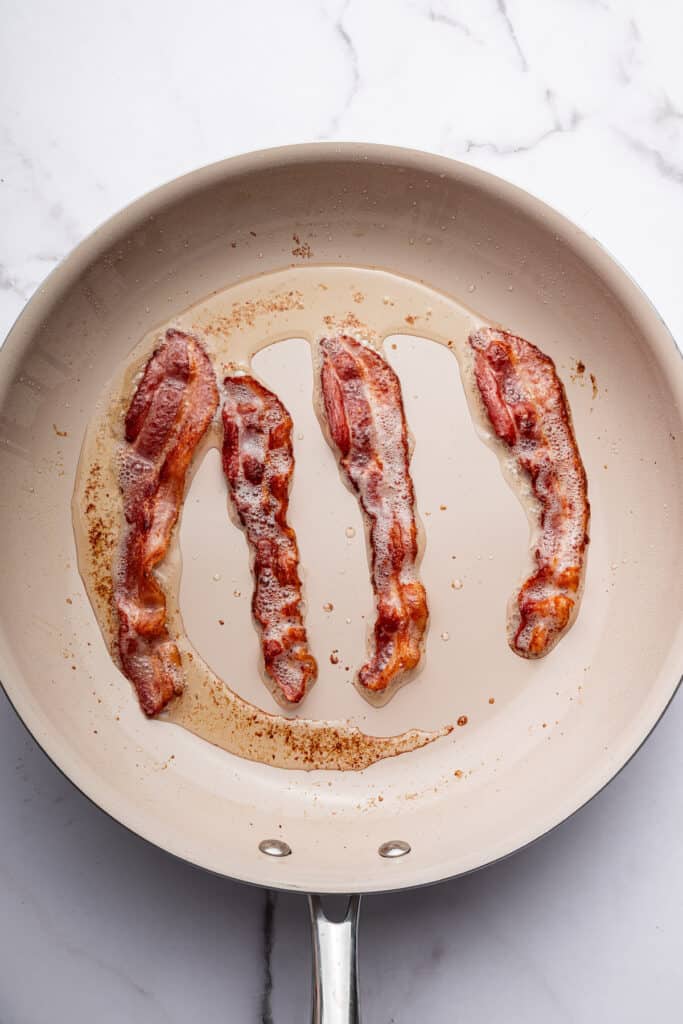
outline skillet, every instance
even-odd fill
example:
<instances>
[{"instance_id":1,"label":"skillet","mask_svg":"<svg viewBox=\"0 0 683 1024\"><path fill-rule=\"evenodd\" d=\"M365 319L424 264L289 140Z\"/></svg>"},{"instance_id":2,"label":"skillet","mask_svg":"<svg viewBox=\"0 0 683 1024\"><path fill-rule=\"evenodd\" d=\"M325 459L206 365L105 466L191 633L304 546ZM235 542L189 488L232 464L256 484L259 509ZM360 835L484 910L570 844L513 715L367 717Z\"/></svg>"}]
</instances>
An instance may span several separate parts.
<instances>
[{"instance_id":1,"label":"skillet","mask_svg":"<svg viewBox=\"0 0 683 1024\"><path fill-rule=\"evenodd\" d=\"M355 985L358 894L415 887L463 874L517 851L563 821L607 784L646 739L676 690L683 662L683 546L682 497L683 363L666 327L639 289L598 243L533 197L477 169L427 154L381 146L318 144L253 153L196 171L138 200L81 243L40 288L16 323L0 354L3 500L0 515L5 584L0 597L0 675L12 703L38 742L73 783L122 824L169 852L214 872L259 885L317 894L354 893L342 921L329 921L317 895L310 899L315 938L314 1021L359 1020ZM102 390L144 335L213 292L293 265L314 274L317 267L380 268L450 296L537 343L553 358L566 387L589 483L592 517L586 589L577 623L553 653L537 664L514 659L505 642L505 602L524 564L528 532L523 513L472 425L453 360L410 329L397 338L395 356L415 440L413 473L426 535L423 575L431 597L432 619L424 671L385 708L370 708L328 664L302 713L318 719L348 718L369 733L389 735L414 727L436 729L466 714L469 723L421 750L377 763L363 772L291 772L235 758L171 723L144 720L128 684L110 660L78 571L70 503L83 436ZM324 597L368 608L363 544L349 545L343 524L358 522L353 497L334 483L331 457L307 420L311 383L301 343L291 339L259 354L259 372L286 396L304 436L291 503L305 564L311 630L325 650L348 624L321 612ZM243 540L226 519L224 482L209 455L192 480L181 527L184 566L180 602L191 641L238 692L273 711L256 670L256 643L248 627L247 601L231 606L232 593L249 587ZM350 660L358 656L363 637L357 628L347 645Z\"/></svg>"}]
</instances>

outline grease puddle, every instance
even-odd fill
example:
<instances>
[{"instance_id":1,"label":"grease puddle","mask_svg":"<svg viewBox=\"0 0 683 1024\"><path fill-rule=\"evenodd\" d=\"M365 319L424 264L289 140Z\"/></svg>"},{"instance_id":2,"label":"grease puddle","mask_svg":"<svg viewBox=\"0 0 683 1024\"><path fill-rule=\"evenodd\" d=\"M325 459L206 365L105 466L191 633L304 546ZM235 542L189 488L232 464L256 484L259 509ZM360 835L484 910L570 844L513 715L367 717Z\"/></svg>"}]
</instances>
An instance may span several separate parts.
<instances>
[{"instance_id":1,"label":"grease puddle","mask_svg":"<svg viewBox=\"0 0 683 1024\"><path fill-rule=\"evenodd\" d=\"M188 309L143 337L100 400L84 441L74 499L74 519L80 570L109 649L114 649L109 576L120 502L114 466L122 419L141 369L169 325L194 333L205 343L219 378L226 364L248 367L278 394L293 416L296 463L289 516L298 534L309 637L320 668L320 678L300 709L284 716L265 688L259 672L259 640L250 618L251 581L246 541L227 516L226 491L217 451L222 441L218 415L197 453L181 519L159 574L167 594L169 627L181 650L186 687L162 717L239 756L287 768L360 769L380 759L413 750L445 734L460 715L455 696L447 686L432 687L433 678L450 672L448 650L455 646L438 640L445 633L457 637L440 591L452 595L463 587L449 552L448 509L456 504L452 480L444 480L444 435L455 431L447 396L462 421L463 396L453 354L468 380L467 334L484 321L456 301L421 284L383 271L348 267L306 267L287 270L239 283ZM412 470L419 514L428 538L421 572L430 598L431 623L427 640L426 669L394 698L391 709L369 709L350 683L365 655L366 632L372 622L373 605L361 517L356 498L347 491L317 423L313 400L313 362L310 347L322 334L344 331L381 349L401 378L409 428L418 424Z\"/></svg>"}]
</instances>

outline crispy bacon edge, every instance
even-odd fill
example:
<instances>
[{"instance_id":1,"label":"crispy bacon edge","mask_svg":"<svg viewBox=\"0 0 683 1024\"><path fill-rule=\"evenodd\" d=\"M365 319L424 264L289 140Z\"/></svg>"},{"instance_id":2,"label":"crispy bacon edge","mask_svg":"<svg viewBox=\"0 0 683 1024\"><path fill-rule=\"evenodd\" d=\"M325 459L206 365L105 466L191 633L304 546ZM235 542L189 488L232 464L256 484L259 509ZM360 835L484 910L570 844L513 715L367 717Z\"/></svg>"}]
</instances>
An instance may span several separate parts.
<instances>
[{"instance_id":1,"label":"crispy bacon edge","mask_svg":"<svg viewBox=\"0 0 683 1024\"><path fill-rule=\"evenodd\" d=\"M339 463L352 489L357 493L367 526L371 553L371 574L376 603L376 616L369 659L360 669L357 679L358 690L376 703L385 701L394 691L394 684L406 680L407 674L420 663L428 619L426 592L417 575L418 545L414 489L409 469L410 449L400 383L393 369L379 353L348 335L322 338L318 344L322 359L320 374L322 406L331 442L337 451Z\"/></svg>"},{"instance_id":2,"label":"crispy bacon edge","mask_svg":"<svg viewBox=\"0 0 683 1024\"><path fill-rule=\"evenodd\" d=\"M183 691L180 654L166 627L166 598L153 570L165 556L182 505L187 470L197 446L213 418L219 400L215 376L207 354L197 339L178 330L169 329L162 344L152 353L125 416L124 439L120 454L119 481L122 494L125 525L113 571L114 601L118 616L118 651L122 669L136 689L142 711L150 717L159 713L173 697Z\"/></svg>"},{"instance_id":3,"label":"crispy bacon edge","mask_svg":"<svg viewBox=\"0 0 683 1024\"><path fill-rule=\"evenodd\" d=\"M545 656L572 625L578 609L584 579L590 511L585 470L577 445L565 391L552 359L527 340L500 329L483 328L471 333L468 340L474 357L474 377L494 434L513 455L516 467L528 480L538 508L538 535L534 551L535 569L511 600L508 624L509 644L515 653L528 659Z\"/></svg>"},{"instance_id":4,"label":"crispy bacon edge","mask_svg":"<svg viewBox=\"0 0 683 1024\"><path fill-rule=\"evenodd\" d=\"M276 699L285 705L298 704L317 677L317 664L309 650L303 616L301 580L299 574L299 553L295 532L287 521L290 487L294 469L291 416L278 397L246 372L227 375L223 384L224 398L222 412L224 435L222 460L231 500L244 531L252 554L254 583L252 613L260 631L265 670L273 685L271 689Z\"/></svg>"}]
</instances>

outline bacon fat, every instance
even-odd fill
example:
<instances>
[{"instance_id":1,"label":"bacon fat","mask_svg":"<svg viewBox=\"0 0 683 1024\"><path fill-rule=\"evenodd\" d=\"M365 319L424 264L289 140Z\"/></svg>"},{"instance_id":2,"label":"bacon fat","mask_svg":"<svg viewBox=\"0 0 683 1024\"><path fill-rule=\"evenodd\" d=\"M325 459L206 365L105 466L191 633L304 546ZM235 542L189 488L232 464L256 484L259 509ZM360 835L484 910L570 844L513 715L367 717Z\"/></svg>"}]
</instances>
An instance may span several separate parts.
<instances>
[{"instance_id":1,"label":"bacon fat","mask_svg":"<svg viewBox=\"0 0 683 1024\"><path fill-rule=\"evenodd\" d=\"M474 357L474 373L478 390L496 436L511 452L516 469L528 479L538 511L538 535L534 552L535 569L511 601L508 628L510 646L516 654L530 659L545 656L571 625L578 609L585 567L590 509L585 471L575 439L566 395L552 360L530 342L500 329L484 328L470 334L469 341Z\"/></svg>"},{"instance_id":2,"label":"bacon fat","mask_svg":"<svg viewBox=\"0 0 683 1024\"><path fill-rule=\"evenodd\" d=\"M255 587L252 602L253 615L260 629L265 668L273 684L273 695L284 704L298 704L317 677L317 664L309 651L303 618L301 584L298 567L299 555L295 532L287 522L290 485L294 467L291 417L276 395L246 373L226 376L224 383L223 425L224 429L223 466L233 504L242 525L252 552Z\"/></svg>"},{"instance_id":3,"label":"bacon fat","mask_svg":"<svg viewBox=\"0 0 683 1024\"><path fill-rule=\"evenodd\" d=\"M118 615L118 650L123 671L136 688L142 710L150 717L158 713L183 688L180 655L168 631L166 621L166 598L153 570L165 556L184 496L186 473L195 450L213 418L219 400L214 373L204 349L195 338L176 330L167 330L165 340L152 355L138 385L125 418L125 441L120 454L119 479L126 525L114 571L114 600Z\"/></svg>"},{"instance_id":4,"label":"bacon fat","mask_svg":"<svg viewBox=\"0 0 683 1024\"><path fill-rule=\"evenodd\" d=\"M426 594L416 570L418 551L414 490L409 470L410 450L400 384L394 371L378 352L347 335L324 338L319 342L322 356L321 385L324 412L332 441L337 450L341 467L359 499L368 527L371 552L371 570L377 610L370 658L357 674L360 692L377 700L387 699L390 686L419 664L428 617Z\"/></svg>"}]
</instances>

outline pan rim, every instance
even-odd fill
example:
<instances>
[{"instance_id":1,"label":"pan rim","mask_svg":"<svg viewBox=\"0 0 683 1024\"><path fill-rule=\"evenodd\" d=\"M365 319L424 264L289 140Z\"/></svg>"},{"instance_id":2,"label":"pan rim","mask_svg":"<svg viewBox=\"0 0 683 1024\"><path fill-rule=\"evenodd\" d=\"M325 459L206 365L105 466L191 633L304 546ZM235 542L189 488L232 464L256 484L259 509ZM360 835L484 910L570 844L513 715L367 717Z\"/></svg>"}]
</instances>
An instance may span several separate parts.
<instances>
[{"instance_id":1,"label":"pan rim","mask_svg":"<svg viewBox=\"0 0 683 1024\"><path fill-rule=\"evenodd\" d=\"M227 880L252 887L274 891L302 894L334 895L347 894L348 889L344 887L317 888L295 885L286 885L273 880L267 885L252 878L218 871L175 851L147 836L122 820L108 810L75 781L44 746L39 742L25 721L8 692L4 682L0 678L0 687L5 695L12 710L25 730L54 767L95 809L132 835L164 854L193 868ZM638 745L620 767L590 796L574 809L544 831L499 856L462 871L413 883L407 883L387 888L361 885L354 886L355 893L362 895L380 895L406 891L413 891L457 880L490 868L518 854L540 842L572 819L597 798L628 766L645 745L661 722L683 684L682 673L662 711Z\"/></svg>"},{"instance_id":2,"label":"pan rim","mask_svg":"<svg viewBox=\"0 0 683 1024\"><path fill-rule=\"evenodd\" d=\"M118 233L128 221L137 221L158 211L189 190L205 188L223 178L284 165L340 160L359 161L371 159L379 163L411 165L420 170L441 168L445 172L525 207L531 215L549 217L585 244L598 248L639 298L645 301L645 309L660 323L679 358L683 356L665 322L651 301L626 269L599 241L560 212L529 192L495 175L457 160L410 148L352 142L336 143L325 142L276 147L238 155L198 168L144 193L119 210L88 234L59 262L25 305L10 330L0 353L0 377L21 343L20 334L25 319L53 301L58 296L62 277L70 272L72 266L87 262L93 249L100 248L113 228ZM78 774L63 767L49 742L39 742L31 726L32 714L27 706L22 707L20 686L0 681L11 706L42 751L66 778L92 803L124 828L167 853L195 867L247 884L264 886L255 876L247 877L216 870L185 854L177 852L129 824L103 806L83 782L76 781ZM486 862L453 874L430 878L420 882L402 882L388 889L374 884L355 886L359 893L377 893L416 888L454 879L492 865L522 850L548 835L589 803L616 778L647 741L670 705L683 680L683 674L673 685L659 714L627 757L590 796L543 831L525 842ZM269 888L287 891L308 892L305 886L284 884L270 879ZM651 339L653 347L664 352L664 339L661 334ZM331 887L321 891L332 893L346 890Z\"/></svg>"}]
</instances>

